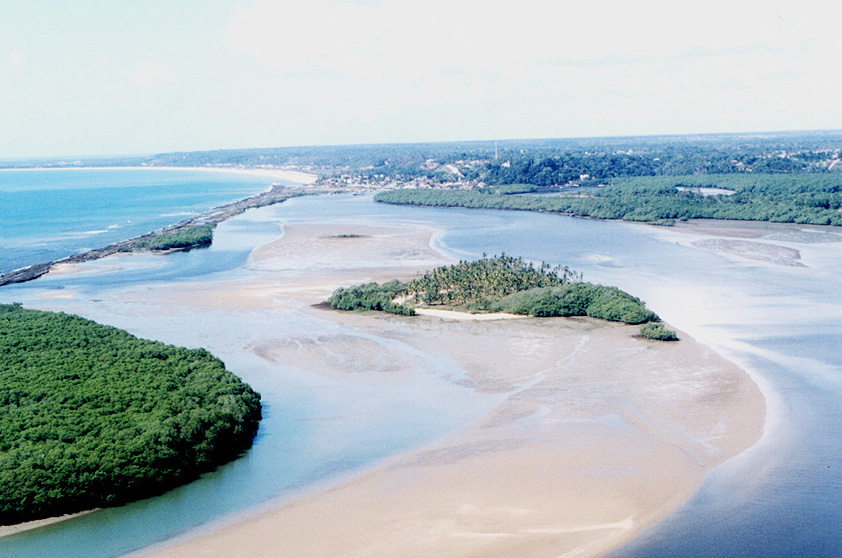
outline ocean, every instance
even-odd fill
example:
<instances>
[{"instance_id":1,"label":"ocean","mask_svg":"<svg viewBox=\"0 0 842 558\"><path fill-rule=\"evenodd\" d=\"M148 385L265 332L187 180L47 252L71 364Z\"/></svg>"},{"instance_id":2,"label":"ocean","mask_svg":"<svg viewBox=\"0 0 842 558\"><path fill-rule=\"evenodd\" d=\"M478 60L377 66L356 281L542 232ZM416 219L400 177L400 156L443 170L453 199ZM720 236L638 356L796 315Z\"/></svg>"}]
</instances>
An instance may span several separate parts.
<instances>
[{"instance_id":1,"label":"ocean","mask_svg":"<svg viewBox=\"0 0 842 558\"><path fill-rule=\"evenodd\" d=\"M266 190L273 180L251 175L190 170L152 169L102 169L67 169L24 171L0 171L0 273L39 263L50 261L140 235L177 222L216 207Z\"/></svg>"}]
</instances>

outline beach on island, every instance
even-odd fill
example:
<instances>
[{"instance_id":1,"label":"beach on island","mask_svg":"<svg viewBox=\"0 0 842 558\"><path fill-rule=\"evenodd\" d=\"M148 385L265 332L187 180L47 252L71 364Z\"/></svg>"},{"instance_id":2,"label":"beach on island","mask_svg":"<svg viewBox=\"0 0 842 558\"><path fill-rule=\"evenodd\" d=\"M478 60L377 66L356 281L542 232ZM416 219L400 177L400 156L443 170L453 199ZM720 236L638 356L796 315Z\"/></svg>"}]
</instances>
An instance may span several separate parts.
<instances>
[{"instance_id":1,"label":"beach on island","mask_svg":"<svg viewBox=\"0 0 842 558\"><path fill-rule=\"evenodd\" d=\"M120 303L154 305L174 313L212 311L218 316L253 308L265 312L298 312L338 325L322 333L278 336L263 331L237 332L242 349L284 374L288 366L315 376L334 377L383 390L410 385L416 375L425 374L423 360L438 355L454 365L441 379L464 388L467 396L486 402L487 411L437 440L347 477L250 512L135 553L139 556L179 557L202 556L594 556L617 547L677 509L695 491L706 472L755 443L763 431L765 408L760 390L743 370L683 334L679 343L658 343L637 338L637 327L586 319L457 320L431 315L410 318L374 313L348 313L326 309L322 303L336 287L411 277L449 261L430 246L435 229L407 224L304 223L284 226L284 237L256 249L240 276L218 281L148 285L120 293ZM409 348L398 355L383 339Z\"/></svg>"}]
</instances>

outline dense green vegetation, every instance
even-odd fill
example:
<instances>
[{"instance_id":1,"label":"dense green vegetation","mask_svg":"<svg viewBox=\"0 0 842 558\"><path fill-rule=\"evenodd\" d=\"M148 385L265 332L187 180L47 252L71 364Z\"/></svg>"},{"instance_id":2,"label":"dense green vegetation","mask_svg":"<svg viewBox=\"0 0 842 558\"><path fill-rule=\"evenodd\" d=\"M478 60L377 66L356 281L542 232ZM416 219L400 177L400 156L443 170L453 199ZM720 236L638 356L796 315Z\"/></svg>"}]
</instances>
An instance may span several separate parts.
<instances>
[{"instance_id":1,"label":"dense green vegetation","mask_svg":"<svg viewBox=\"0 0 842 558\"><path fill-rule=\"evenodd\" d=\"M25 309L17 305L0 305L0 525L118 504L158 494L234 458L251 445L261 415L260 396L225 368L222 362L203 350L190 350L139 339L125 332L74 316Z\"/></svg>"},{"instance_id":2,"label":"dense green vegetation","mask_svg":"<svg viewBox=\"0 0 842 558\"><path fill-rule=\"evenodd\" d=\"M781 175L710 175L622 179L591 192L574 191L567 196L562 189L559 196L547 197L485 193L478 190L398 190L379 193L374 200L388 203L433 206L543 211L607 219L621 219L633 221L663 222L695 218L728 219L799 223L822 225L842 225L842 175L828 174ZM711 188L733 191L730 195L703 195L698 188Z\"/></svg>"},{"instance_id":3,"label":"dense green vegetation","mask_svg":"<svg viewBox=\"0 0 842 558\"><path fill-rule=\"evenodd\" d=\"M665 327L663 324L650 322L641 326L640 333L643 337L650 339L661 341L678 341L678 336L675 332Z\"/></svg>"},{"instance_id":4,"label":"dense green vegetation","mask_svg":"<svg viewBox=\"0 0 842 558\"><path fill-rule=\"evenodd\" d=\"M540 317L567 316L585 316L631 324L638 324L658 320L657 315L647 309L642 301L614 287L609 287L582 282L581 276L565 267L552 268L546 264L536 267L520 258L503 255L438 268L406 283L395 280L381 285L372 283L355 287L338 289L328 301L332 308L347 310L380 310L399 314L414 315L414 306L438 306L474 312L503 312Z\"/></svg>"},{"instance_id":5,"label":"dense green vegetation","mask_svg":"<svg viewBox=\"0 0 842 558\"><path fill-rule=\"evenodd\" d=\"M210 224L202 224L180 228L138 238L125 246L120 246L120 251L129 251L143 249L158 251L177 249L184 249L211 246L214 226Z\"/></svg>"},{"instance_id":6,"label":"dense green vegetation","mask_svg":"<svg viewBox=\"0 0 842 558\"><path fill-rule=\"evenodd\" d=\"M545 317L585 316L630 324L639 324L658 319L656 315L646 308L642 301L615 287L609 287L582 282L559 286L531 289L506 296L491 304L490 311Z\"/></svg>"},{"instance_id":7,"label":"dense green vegetation","mask_svg":"<svg viewBox=\"0 0 842 558\"><path fill-rule=\"evenodd\" d=\"M414 309L392 301L403 292L405 285L398 280L394 280L383 284L371 283L345 288L338 288L327 301L332 308L343 310L374 310L403 315L415 315Z\"/></svg>"},{"instance_id":8,"label":"dense green vegetation","mask_svg":"<svg viewBox=\"0 0 842 558\"><path fill-rule=\"evenodd\" d=\"M546 264L536 267L520 258L503 255L494 257L487 257L474 261L463 261L455 265L439 267L407 283L400 293L410 301L427 305L443 305L477 311L487 311L490 305L500 298L523 290L564 285L579 279L579 275L564 267L552 268Z\"/></svg>"}]
</instances>

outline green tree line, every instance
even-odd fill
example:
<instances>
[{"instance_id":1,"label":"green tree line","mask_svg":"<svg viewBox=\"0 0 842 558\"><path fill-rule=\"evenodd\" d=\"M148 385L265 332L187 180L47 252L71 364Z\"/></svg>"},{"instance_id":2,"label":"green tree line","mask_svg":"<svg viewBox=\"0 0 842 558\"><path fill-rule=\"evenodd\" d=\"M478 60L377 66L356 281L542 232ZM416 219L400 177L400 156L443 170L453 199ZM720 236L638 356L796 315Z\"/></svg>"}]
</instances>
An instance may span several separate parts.
<instances>
[{"instance_id":1,"label":"green tree line","mask_svg":"<svg viewBox=\"0 0 842 558\"><path fill-rule=\"evenodd\" d=\"M76 316L25 309L18 305L0 305L0 524L10 524L117 504L156 495L234 458L251 445L261 416L260 396L205 350L180 348L137 338L117 328L101 325Z\"/></svg>"},{"instance_id":2,"label":"green tree line","mask_svg":"<svg viewBox=\"0 0 842 558\"><path fill-rule=\"evenodd\" d=\"M842 225L842 175L826 173L821 174L750 175L746 174L631 178L619 180L589 193L561 191L559 196L547 197L485 193L479 189L463 190L396 190L378 193L374 200L379 202L410 205L539 211L607 219L620 219L646 222L703 218L765 221L822 225ZM730 195L704 195L698 188L713 188L731 191Z\"/></svg>"},{"instance_id":3,"label":"green tree line","mask_svg":"<svg viewBox=\"0 0 842 558\"><path fill-rule=\"evenodd\" d=\"M120 247L119 251L124 252L142 249L157 251L206 247L212 245L214 225L210 224L202 224L185 227L141 237L132 241L128 244Z\"/></svg>"}]
</instances>

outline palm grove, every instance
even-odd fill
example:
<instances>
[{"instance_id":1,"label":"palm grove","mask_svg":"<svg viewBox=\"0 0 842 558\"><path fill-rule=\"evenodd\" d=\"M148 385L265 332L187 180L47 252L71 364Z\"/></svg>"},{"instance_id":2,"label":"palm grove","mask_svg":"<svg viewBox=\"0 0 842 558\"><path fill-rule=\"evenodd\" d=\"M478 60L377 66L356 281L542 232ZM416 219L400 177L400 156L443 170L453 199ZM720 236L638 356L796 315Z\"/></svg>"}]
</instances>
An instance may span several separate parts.
<instances>
[{"instance_id":1,"label":"palm grove","mask_svg":"<svg viewBox=\"0 0 842 558\"><path fill-rule=\"evenodd\" d=\"M405 315L414 315L417 306L437 306L474 312L502 312L539 317L585 316L630 324L644 324L641 334L652 339L669 340L677 339L675 333L663 327L655 313L647 309L641 300L615 287L596 285L582 281L580 275L566 267L552 267L544 263L537 267L519 258L504 254L437 268L409 282L395 280L382 284L373 283L337 289L328 300L331 307L343 310L376 310Z\"/></svg>"}]
</instances>

